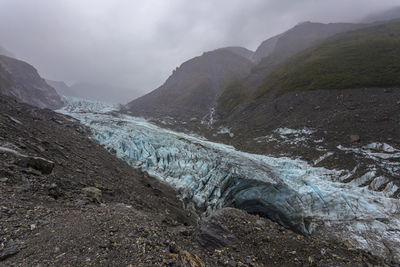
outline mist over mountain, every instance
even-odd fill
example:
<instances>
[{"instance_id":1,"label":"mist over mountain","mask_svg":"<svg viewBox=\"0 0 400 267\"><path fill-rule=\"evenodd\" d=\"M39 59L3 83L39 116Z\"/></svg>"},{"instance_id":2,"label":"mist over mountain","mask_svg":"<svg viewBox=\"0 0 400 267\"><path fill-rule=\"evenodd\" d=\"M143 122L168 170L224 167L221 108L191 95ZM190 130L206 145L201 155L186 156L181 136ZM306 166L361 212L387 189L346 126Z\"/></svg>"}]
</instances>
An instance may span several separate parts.
<instances>
[{"instance_id":1,"label":"mist over mountain","mask_svg":"<svg viewBox=\"0 0 400 267\"><path fill-rule=\"evenodd\" d=\"M81 82L83 83L76 83L70 86L65 83L66 82L58 81L47 80L47 83L54 87L59 94L64 96L68 96L81 98L93 100L102 101L110 103L116 103L125 104L131 99L137 97L137 93L133 90L129 88L125 88L111 85L107 84L95 83Z\"/></svg>"},{"instance_id":2,"label":"mist over mountain","mask_svg":"<svg viewBox=\"0 0 400 267\"><path fill-rule=\"evenodd\" d=\"M249 60L253 61L254 53L254 52L246 48L242 47L226 47L224 48L220 48L223 50L227 50L233 52L233 53L243 57Z\"/></svg>"},{"instance_id":3,"label":"mist over mountain","mask_svg":"<svg viewBox=\"0 0 400 267\"><path fill-rule=\"evenodd\" d=\"M61 81L54 81L46 79L46 83L48 84L56 90L59 95L65 96L69 96L73 97L75 94L72 90L65 82Z\"/></svg>"},{"instance_id":4,"label":"mist over mountain","mask_svg":"<svg viewBox=\"0 0 400 267\"><path fill-rule=\"evenodd\" d=\"M4 48L5 47L0 46L0 55L3 55L8 57L15 58L15 57L11 52Z\"/></svg>"},{"instance_id":5,"label":"mist over mountain","mask_svg":"<svg viewBox=\"0 0 400 267\"><path fill-rule=\"evenodd\" d=\"M368 23L379 22L396 19L400 19L400 6L396 6L398 7L394 7L381 12L376 12L371 14L367 16L360 21L363 23Z\"/></svg>"},{"instance_id":6,"label":"mist over mountain","mask_svg":"<svg viewBox=\"0 0 400 267\"><path fill-rule=\"evenodd\" d=\"M70 86L71 90L74 94L73 96L82 98L95 100L107 102L112 103L126 103L130 100L138 96L138 94L134 89L121 87L110 84L104 83L99 83L79 82L81 83L76 83Z\"/></svg>"}]
</instances>

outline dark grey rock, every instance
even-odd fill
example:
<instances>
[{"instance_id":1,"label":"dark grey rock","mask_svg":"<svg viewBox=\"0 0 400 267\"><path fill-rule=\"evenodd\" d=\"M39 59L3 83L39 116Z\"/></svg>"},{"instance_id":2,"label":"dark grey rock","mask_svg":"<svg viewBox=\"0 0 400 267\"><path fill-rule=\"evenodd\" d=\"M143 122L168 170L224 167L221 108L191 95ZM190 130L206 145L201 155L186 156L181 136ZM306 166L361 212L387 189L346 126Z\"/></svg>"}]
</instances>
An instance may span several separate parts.
<instances>
[{"instance_id":1,"label":"dark grey rock","mask_svg":"<svg viewBox=\"0 0 400 267\"><path fill-rule=\"evenodd\" d=\"M95 187L87 187L82 189L83 192L89 200L96 203L100 203L101 201L102 194L101 190Z\"/></svg>"},{"instance_id":2,"label":"dark grey rock","mask_svg":"<svg viewBox=\"0 0 400 267\"><path fill-rule=\"evenodd\" d=\"M61 191L59 187L55 184L51 184L47 189L48 193L48 195L54 198L55 199L59 198L61 195Z\"/></svg>"},{"instance_id":3,"label":"dark grey rock","mask_svg":"<svg viewBox=\"0 0 400 267\"><path fill-rule=\"evenodd\" d=\"M8 258L18 253L19 251L19 247L20 243L17 239L17 241L10 240L7 244L4 248L5 249L0 250L0 261L6 260Z\"/></svg>"},{"instance_id":4,"label":"dark grey rock","mask_svg":"<svg viewBox=\"0 0 400 267\"><path fill-rule=\"evenodd\" d=\"M55 163L49 160L43 158L37 157L25 156L21 156L16 162L17 165L23 167L30 167L39 171L43 174L50 174L52 171L55 165Z\"/></svg>"},{"instance_id":5,"label":"dark grey rock","mask_svg":"<svg viewBox=\"0 0 400 267\"><path fill-rule=\"evenodd\" d=\"M211 216L202 220L198 228L198 241L202 247L212 250L228 246L233 244L239 240L218 220L218 215L211 215Z\"/></svg>"}]
</instances>

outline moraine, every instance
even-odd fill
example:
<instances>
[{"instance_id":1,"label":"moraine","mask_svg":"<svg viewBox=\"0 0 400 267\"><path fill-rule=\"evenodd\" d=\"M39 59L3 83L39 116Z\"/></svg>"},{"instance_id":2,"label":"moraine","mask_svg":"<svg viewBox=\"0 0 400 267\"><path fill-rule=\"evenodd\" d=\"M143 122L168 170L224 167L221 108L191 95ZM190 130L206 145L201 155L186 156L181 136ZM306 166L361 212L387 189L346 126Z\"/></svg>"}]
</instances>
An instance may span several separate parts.
<instances>
[{"instance_id":1,"label":"moraine","mask_svg":"<svg viewBox=\"0 0 400 267\"><path fill-rule=\"evenodd\" d=\"M389 253L400 259L400 201L390 196L398 188L389 187L381 192L373 191L366 187L361 187L356 182L346 183L341 182L352 173L345 171L313 167L305 161L283 157L280 158L241 152L228 145L211 142L201 138L161 128L150 123L143 119L117 113L118 106L72 98L65 98L67 106L58 111L78 120L92 130L92 138L132 166L140 169L174 187L179 193L182 199L190 199L207 214L222 207L233 206L268 217L299 233L333 235L343 240L347 240L355 246L366 249L376 254L385 256ZM369 178L361 176L358 180Z\"/></svg>"}]
</instances>

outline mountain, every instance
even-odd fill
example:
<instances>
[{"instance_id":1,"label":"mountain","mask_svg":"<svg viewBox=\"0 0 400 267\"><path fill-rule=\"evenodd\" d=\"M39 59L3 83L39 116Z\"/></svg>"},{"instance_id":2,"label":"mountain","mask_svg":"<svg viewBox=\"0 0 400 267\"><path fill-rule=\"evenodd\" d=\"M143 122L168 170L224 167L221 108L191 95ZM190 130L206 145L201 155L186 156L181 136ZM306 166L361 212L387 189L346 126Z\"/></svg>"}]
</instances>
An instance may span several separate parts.
<instances>
[{"instance_id":1,"label":"mountain","mask_svg":"<svg viewBox=\"0 0 400 267\"><path fill-rule=\"evenodd\" d=\"M61 81L55 81L46 79L46 83L53 87L57 92L59 95L66 96L75 96L75 94L71 88L65 82Z\"/></svg>"},{"instance_id":2,"label":"mountain","mask_svg":"<svg viewBox=\"0 0 400 267\"><path fill-rule=\"evenodd\" d=\"M400 87L400 78L398 74L400 67L400 22L383 24L367 28L338 35L329 39L323 43L314 47L291 58L271 74L266 77L264 83L259 87L255 93L257 97L262 96L270 90L275 90L279 94L294 91L300 91L322 89L331 89L377 87Z\"/></svg>"},{"instance_id":3,"label":"mountain","mask_svg":"<svg viewBox=\"0 0 400 267\"><path fill-rule=\"evenodd\" d=\"M363 23L368 23L381 22L396 19L400 19L400 6L396 7L394 7L390 9L385 10L381 12L374 13L369 15L360 21Z\"/></svg>"},{"instance_id":4,"label":"mountain","mask_svg":"<svg viewBox=\"0 0 400 267\"><path fill-rule=\"evenodd\" d=\"M275 48L277 47L277 43L283 34L279 34L279 35L272 37L262 42L258 47L254 53L252 57L252 60L256 62L262 61L260 60L265 57L266 57L274 52Z\"/></svg>"},{"instance_id":5,"label":"mountain","mask_svg":"<svg viewBox=\"0 0 400 267\"><path fill-rule=\"evenodd\" d=\"M363 25L340 23L327 24L306 22L298 25L284 33L264 41L254 52L241 47L228 47L209 52L183 63L168 79L162 86L152 92L129 103L125 109L135 115L149 117L172 117L176 119L187 121L193 119L212 120L213 109L217 106L217 102L228 112L249 95L261 84L266 74L273 70L289 57L313 45L326 38L341 32L357 29ZM259 63L254 66L254 62Z\"/></svg>"},{"instance_id":6,"label":"mountain","mask_svg":"<svg viewBox=\"0 0 400 267\"><path fill-rule=\"evenodd\" d=\"M327 24L319 23L305 22L297 25L291 29L281 34L264 41L257 49L253 55L252 60L257 63L252 69L249 75L243 80L238 79L224 89L222 94L218 102L217 110L221 113L229 113L235 107L251 96L263 82L266 76L277 68L290 57L321 42L327 38L339 33L353 30L366 26L362 24L338 23L331 23Z\"/></svg>"},{"instance_id":7,"label":"mountain","mask_svg":"<svg viewBox=\"0 0 400 267\"><path fill-rule=\"evenodd\" d=\"M57 109L64 105L60 97L53 88L46 83L44 79L40 77L36 69L32 66L25 62L5 56L0 55L0 93L6 95L13 96L26 103L43 108Z\"/></svg>"},{"instance_id":8,"label":"mountain","mask_svg":"<svg viewBox=\"0 0 400 267\"><path fill-rule=\"evenodd\" d=\"M165 117L169 116L183 120L188 120L192 118L202 118L207 115L214 106L223 88L236 79L243 78L249 74L253 63L247 57L251 57L251 52L245 49L239 48L226 48L204 53L203 55L189 60L176 69L163 85L150 93L135 100L127 104L125 109L135 115L153 117Z\"/></svg>"},{"instance_id":9,"label":"mountain","mask_svg":"<svg viewBox=\"0 0 400 267\"><path fill-rule=\"evenodd\" d=\"M348 168L355 168L361 161L355 153L350 160L348 151L340 148L354 146L367 147L374 143L388 144L394 147L400 147L399 132L400 82L398 75L400 68L400 21L381 24L374 24L361 29L338 34L286 60L275 69L264 76L259 86L255 88L253 93L248 94L245 79L225 88L224 93L219 99L216 116L218 120L214 127L229 127L232 137L226 136L229 143L235 144L241 149L259 153L279 153L284 150L287 155L305 157L311 160L317 160L322 151L331 151L336 157L324 163L338 166L342 164ZM320 143L311 141L309 136L289 144L282 131L292 137L300 138L296 131L303 131L305 127L312 130L315 140L324 140ZM379 172L388 177L398 177L398 172L392 172L388 169L382 168L378 165ZM370 169L367 162L363 171ZM340 163L343 158L348 159Z\"/></svg>"}]
</instances>

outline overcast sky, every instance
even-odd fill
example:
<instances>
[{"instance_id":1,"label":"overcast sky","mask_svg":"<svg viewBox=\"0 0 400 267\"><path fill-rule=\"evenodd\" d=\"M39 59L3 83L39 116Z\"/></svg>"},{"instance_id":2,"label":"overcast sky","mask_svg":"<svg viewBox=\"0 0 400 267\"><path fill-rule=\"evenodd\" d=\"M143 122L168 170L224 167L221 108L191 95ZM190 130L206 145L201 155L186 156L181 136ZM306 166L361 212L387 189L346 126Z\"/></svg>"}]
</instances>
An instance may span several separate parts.
<instances>
[{"instance_id":1,"label":"overcast sky","mask_svg":"<svg viewBox=\"0 0 400 267\"><path fill-rule=\"evenodd\" d=\"M303 21L332 22L347 22L356 21L368 14L380 10L386 9L399 4L399 0L203 0L197 1L185 0L0 0L0 44L12 52L19 58L25 60L35 66L43 77L72 83L81 81L107 83L132 88L133 95L153 90L161 84L181 63L206 51L226 46L242 46L254 50L265 39L286 30Z\"/></svg>"}]
</instances>

